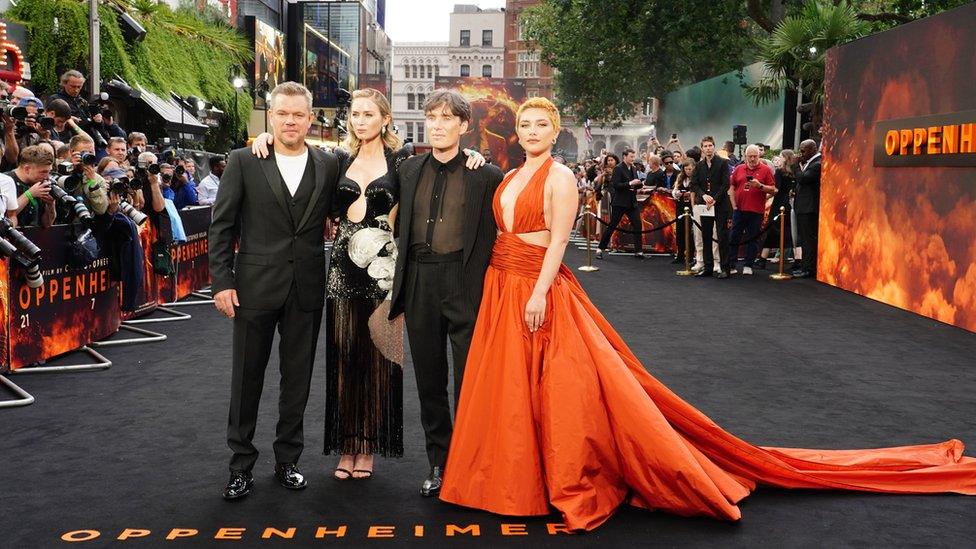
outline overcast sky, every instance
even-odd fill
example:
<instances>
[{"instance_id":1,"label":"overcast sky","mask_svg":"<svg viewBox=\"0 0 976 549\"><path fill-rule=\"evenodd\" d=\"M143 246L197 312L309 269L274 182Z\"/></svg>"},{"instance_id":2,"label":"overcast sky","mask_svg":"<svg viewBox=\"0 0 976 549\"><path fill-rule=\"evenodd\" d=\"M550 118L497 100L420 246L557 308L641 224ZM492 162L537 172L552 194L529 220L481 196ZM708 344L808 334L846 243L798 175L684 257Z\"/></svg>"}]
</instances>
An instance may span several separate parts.
<instances>
[{"instance_id":1,"label":"overcast sky","mask_svg":"<svg viewBox=\"0 0 976 549\"><path fill-rule=\"evenodd\" d=\"M386 31L395 44L401 42L437 41L447 42L449 38L449 16L455 4L473 4L483 8L497 8L505 6L505 0L386 0Z\"/></svg>"}]
</instances>

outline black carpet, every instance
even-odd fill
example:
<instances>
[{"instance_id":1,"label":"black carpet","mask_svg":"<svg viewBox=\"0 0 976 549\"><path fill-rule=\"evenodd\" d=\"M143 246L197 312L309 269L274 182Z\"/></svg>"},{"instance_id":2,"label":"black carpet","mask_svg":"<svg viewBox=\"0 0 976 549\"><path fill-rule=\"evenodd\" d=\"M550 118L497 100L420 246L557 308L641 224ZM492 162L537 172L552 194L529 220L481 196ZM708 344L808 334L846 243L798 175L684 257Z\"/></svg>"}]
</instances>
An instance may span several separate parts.
<instances>
[{"instance_id":1,"label":"black carpet","mask_svg":"<svg viewBox=\"0 0 976 549\"><path fill-rule=\"evenodd\" d=\"M905 496L790 491L762 488L742 503L743 520L736 525L624 508L599 530L582 536L550 535L546 523L559 523L558 516L531 519L507 518L458 508L419 496L418 487L427 471L411 364L405 376L405 458L377 461L373 480L338 482L329 477L336 460L321 455L325 380L324 355L320 352L306 424L306 450L301 465L311 484L304 492L288 492L273 481L271 452L277 399L276 357L269 368L256 441L260 450L255 492L243 502L227 503L220 498L229 454L224 440L229 390L230 323L209 306L184 307L193 320L146 326L169 335L167 342L103 349L115 366L98 373L11 376L13 380L38 398L33 406L0 411L0 548L62 546L61 535L72 530L96 530L100 538L76 546L277 546L454 545L806 547L867 546L973 546L976 539L976 499L953 495ZM732 432L757 445L860 448L934 442L954 437L976 445L976 335L808 280L779 283L768 280L765 273L725 281L678 278L664 257L640 262L624 255L599 262L601 272L578 274L590 295L655 376ZM244 528L241 542L214 541L219 528ZM262 539L265 528L296 529L293 539ZM344 538L314 539L319 526L333 530L346 525ZM125 528L150 530L148 538L115 541ZM370 527L393 526L393 539L368 539ZM197 529L196 536L166 542L166 535L176 528ZM525 536L503 536L501 524L525 524ZM446 536L449 525L480 527L480 531ZM573 249L566 258L575 271L583 256ZM415 526L424 526L424 537L416 537Z\"/></svg>"}]
</instances>

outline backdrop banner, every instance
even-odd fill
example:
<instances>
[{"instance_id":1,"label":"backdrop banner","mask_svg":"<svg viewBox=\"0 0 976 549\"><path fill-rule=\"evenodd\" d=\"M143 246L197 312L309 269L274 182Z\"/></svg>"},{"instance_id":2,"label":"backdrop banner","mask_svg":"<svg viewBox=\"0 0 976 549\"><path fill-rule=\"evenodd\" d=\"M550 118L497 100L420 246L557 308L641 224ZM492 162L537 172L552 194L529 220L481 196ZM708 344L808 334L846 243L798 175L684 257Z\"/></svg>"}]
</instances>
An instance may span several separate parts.
<instances>
[{"instance_id":1,"label":"backdrop banner","mask_svg":"<svg viewBox=\"0 0 976 549\"><path fill-rule=\"evenodd\" d=\"M46 229L32 227L24 228L20 231L43 251L41 266L44 282L39 288L27 287L23 269L17 264L6 261L0 262L0 291L3 297L3 324L0 328L4 332L0 366L0 370L18 369L76 349L84 345L107 337L117 331L120 325L120 298L118 284L109 280L109 259L103 253L97 260L87 265L78 267L69 265L66 244L72 236L71 226L57 225Z\"/></svg>"},{"instance_id":2,"label":"backdrop banner","mask_svg":"<svg viewBox=\"0 0 976 549\"><path fill-rule=\"evenodd\" d=\"M186 242L179 243L171 248L170 252L176 274L172 276L164 276L156 275L158 292L158 304L173 302L186 297L192 293L208 286L210 282L208 251L208 232L211 220L211 208L207 206L185 208L179 212L187 238Z\"/></svg>"},{"instance_id":3,"label":"backdrop banner","mask_svg":"<svg viewBox=\"0 0 976 549\"><path fill-rule=\"evenodd\" d=\"M818 280L882 302L976 332L976 121L976 52L972 45L972 33L976 25L976 2L829 50L826 61L824 149L819 226Z\"/></svg>"}]
</instances>

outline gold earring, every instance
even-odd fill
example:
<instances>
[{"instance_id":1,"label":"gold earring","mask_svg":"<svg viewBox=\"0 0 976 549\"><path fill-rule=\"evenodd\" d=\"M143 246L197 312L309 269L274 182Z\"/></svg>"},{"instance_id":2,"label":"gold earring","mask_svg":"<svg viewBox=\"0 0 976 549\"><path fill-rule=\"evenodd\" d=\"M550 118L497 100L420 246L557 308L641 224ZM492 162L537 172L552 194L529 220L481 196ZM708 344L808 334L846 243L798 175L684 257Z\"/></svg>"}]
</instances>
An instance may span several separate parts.
<instances>
[{"instance_id":1,"label":"gold earring","mask_svg":"<svg viewBox=\"0 0 976 549\"><path fill-rule=\"evenodd\" d=\"M387 128L386 130L386 126L383 126L381 129L381 135L385 135Z\"/></svg>"}]
</instances>

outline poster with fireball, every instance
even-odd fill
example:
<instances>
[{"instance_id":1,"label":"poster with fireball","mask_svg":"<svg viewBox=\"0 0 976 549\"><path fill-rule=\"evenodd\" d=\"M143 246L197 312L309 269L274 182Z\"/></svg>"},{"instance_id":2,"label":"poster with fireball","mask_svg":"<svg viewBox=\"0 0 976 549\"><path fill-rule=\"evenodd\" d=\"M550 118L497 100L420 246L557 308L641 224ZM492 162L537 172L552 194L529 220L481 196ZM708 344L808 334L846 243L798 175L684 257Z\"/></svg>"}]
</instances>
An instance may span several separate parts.
<instances>
[{"instance_id":1,"label":"poster with fireball","mask_svg":"<svg viewBox=\"0 0 976 549\"><path fill-rule=\"evenodd\" d=\"M122 320L128 320L138 318L152 313L158 305L158 281L155 272L152 259L152 245L156 238L156 230L151 222L145 222L138 228L143 254L144 284L134 303L138 303L132 312L122 312Z\"/></svg>"},{"instance_id":2,"label":"poster with fireball","mask_svg":"<svg viewBox=\"0 0 976 549\"><path fill-rule=\"evenodd\" d=\"M472 148L481 151L490 150L493 161L503 172L518 166L523 162L524 157L515 131L517 107L526 99L525 81L514 79L469 78L451 77L437 77L437 87L455 88L471 103L472 117L468 133L461 138L461 148Z\"/></svg>"},{"instance_id":3,"label":"poster with fireball","mask_svg":"<svg viewBox=\"0 0 976 549\"><path fill-rule=\"evenodd\" d=\"M640 211L642 226L642 231L661 226L673 221L675 217L676 203L673 197L669 193L652 192L640 206ZM644 253L673 253L675 249L675 226L671 225L660 230L642 234ZM631 232L629 219L625 216L620 223L619 228L611 237L610 247L619 250L634 251L634 236ZM601 224L601 230L606 230L605 225ZM604 220L609 222L609 216L605 216Z\"/></svg>"},{"instance_id":4,"label":"poster with fireball","mask_svg":"<svg viewBox=\"0 0 976 549\"><path fill-rule=\"evenodd\" d=\"M211 220L211 208L207 206L184 208L179 213L187 238L187 242L182 242L170 248L171 258L176 272L174 276L164 277L157 275L158 293L159 304L176 301L210 285L208 249L208 232Z\"/></svg>"},{"instance_id":5,"label":"poster with fireball","mask_svg":"<svg viewBox=\"0 0 976 549\"><path fill-rule=\"evenodd\" d=\"M960 162L961 153L974 151L973 124L958 126L916 122L950 119L954 113L976 110L976 52L972 45L972 29L976 28L976 2L944 13L856 41L828 52L826 66L824 145L819 231L818 280L973 332L976 327L976 164ZM916 166L880 165L873 153L884 146L885 133L879 130L891 125L917 129L909 133L916 143L899 152L930 157L917 159ZM942 142L932 139L937 134L947 137ZM957 133L959 140L947 139Z\"/></svg>"},{"instance_id":6,"label":"poster with fireball","mask_svg":"<svg viewBox=\"0 0 976 549\"><path fill-rule=\"evenodd\" d=\"M24 228L22 232L43 251L40 267L44 281L38 288L30 288L27 284L24 271L19 265L5 265L3 270L9 274L3 278L5 306L3 312L8 333L5 348L9 359L0 364L0 368L17 369L76 349L91 342L103 339L116 332L120 325L120 314L118 285L110 280L108 257L101 257L87 266L77 267L69 266L66 254L66 244L71 236L69 226L57 225L46 229Z\"/></svg>"}]
</instances>

